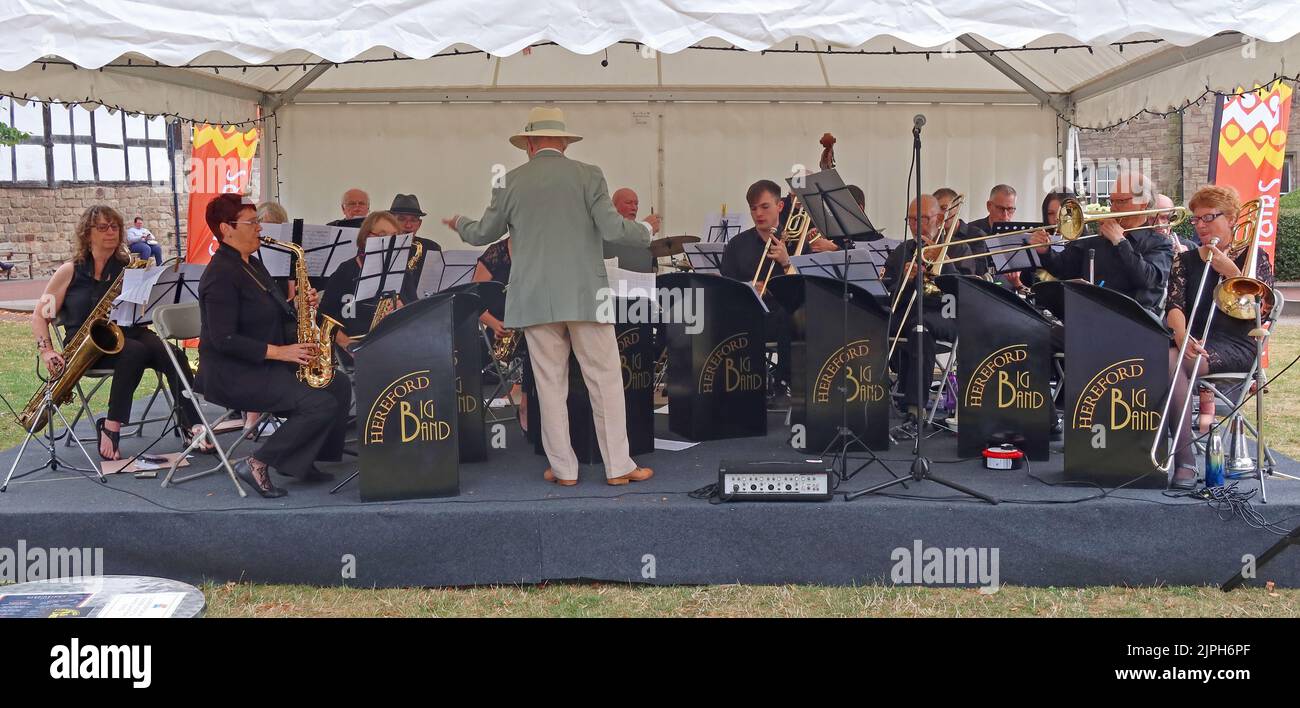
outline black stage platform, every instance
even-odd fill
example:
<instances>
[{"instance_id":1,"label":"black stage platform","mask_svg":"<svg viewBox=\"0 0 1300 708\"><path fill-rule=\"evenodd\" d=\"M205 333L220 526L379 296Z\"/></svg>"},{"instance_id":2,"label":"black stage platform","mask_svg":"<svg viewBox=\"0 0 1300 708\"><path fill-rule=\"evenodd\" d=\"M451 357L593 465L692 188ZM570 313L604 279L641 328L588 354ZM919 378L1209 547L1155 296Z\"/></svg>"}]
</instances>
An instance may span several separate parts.
<instances>
[{"instance_id":1,"label":"black stage platform","mask_svg":"<svg viewBox=\"0 0 1300 708\"><path fill-rule=\"evenodd\" d=\"M720 460L794 460L805 457L786 445L779 414L772 414L769 437L708 442L680 452L656 451L637 460L657 471L653 480L618 488L605 485L601 467L584 466L580 485L562 489L541 480L546 465L510 423L507 450L491 450L490 462L462 465L460 497L393 503L361 503L355 483L330 497L331 484L286 483L290 495L278 500L237 497L227 477L213 476L164 490L157 481L117 475L106 485L70 473L39 472L13 484L0 498L0 548L102 547L105 573L168 577L191 582L236 580L354 586L457 586L581 579L660 584L889 584L899 548L997 549L999 583L1035 586L1219 584L1238 570L1244 554L1260 554L1279 538L1200 502L1151 490L1123 489L1104 495L1096 488L1048 485L1061 481L1062 455L1032 467L1038 481L1024 471L989 472L976 461L955 462L955 440L943 434L928 442L935 472L1005 500L998 507L967 499L933 483L913 484L891 496L822 503L711 503L689 497L690 492L715 481ZM1300 523L1300 483L1276 480L1269 485L1269 504L1253 506L1268 519L1291 528ZM1300 587L1300 549L1290 549L1260 571L1259 580ZM890 478L874 465L841 487L841 491L860 489ZM907 474L911 443L884 454L895 473ZM122 441L126 454L143 447L139 437ZM1300 472L1298 463L1278 457L1286 473ZM63 458L75 464L81 454L61 447ZM6 472L16 449L0 454ZM177 450L174 437L155 450ZM665 438L667 416L656 416ZM28 451L33 467L44 456ZM1242 481L1240 487L1255 490L1258 482Z\"/></svg>"}]
</instances>

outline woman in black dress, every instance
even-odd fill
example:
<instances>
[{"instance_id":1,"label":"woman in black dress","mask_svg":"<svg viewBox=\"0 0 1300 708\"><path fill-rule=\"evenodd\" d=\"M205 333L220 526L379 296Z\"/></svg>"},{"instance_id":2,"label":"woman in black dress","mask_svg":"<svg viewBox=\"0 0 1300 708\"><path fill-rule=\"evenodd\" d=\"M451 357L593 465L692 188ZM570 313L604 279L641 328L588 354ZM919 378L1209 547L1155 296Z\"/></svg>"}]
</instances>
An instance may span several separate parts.
<instances>
[{"instance_id":1,"label":"woman in black dress","mask_svg":"<svg viewBox=\"0 0 1300 708\"><path fill-rule=\"evenodd\" d=\"M31 318L32 331L42 360L51 376L60 373L66 364L49 337L49 325L55 314L62 323L67 340L74 335L131 258L123 242L123 218L115 209L101 205L88 208L81 217L77 227L74 259L62 264L51 278ZM104 460L120 460L118 445L122 425L129 421L134 393L146 369L153 369L164 374L177 407L177 414L187 440L202 433L202 425L192 402L183 395L183 389L167 355L164 341L144 326L122 327L125 342L120 353L100 358L94 368L114 369L110 390L107 416L97 421L99 453ZM186 356L177 352L178 362L187 362ZM206 444L200 451L213 452L211 445Z\"/></svg>"},{"instance_id":2,"label":"woman in black dress","mask_svg":"<svg viewBox=\"0 0 1300 708\"><path fill-rule=\"evenodd\" d=\"M336 331L335 342L346 351L355 337L368 333L378 300L378 296L361 301L352 301L363 266L366 241L371 237L386 237L404 233L395 215L385 211L370 213L362 223L357 238L357 253L355 257L340 264L327 281L319 310L342 324L342 331ZM419 274L408 274L404 280L403 291L407 296L415 291L414 280ZM350 358L350 353L343 356Z\"/></svg>"},{"instance_id":3,"label":"woman in black dress","mask_svg":"<svg viewBox=\"0 0 1300 708\"><path fill-rule=\"evenodd\" d=\"M282 298L264 265L254 256L260 245L260 228L254 205L233 194L223 194L208 204L206 222L220 244L200 280L199 299L202 317L198 387L213 403L249 411L269 411L287 420L254 454L237 464L235 472L264 497L280 497L286 493L271 482L268 469L306 481L329 480L330 476L314 468L314 461L340 461L351 400L351 386L346 376L335 375L327 388L313 388L297 379L296 370L317 354L317 344L296 341L297 322L294 306ZM314 289L304 296L315 301Z\"/></svg>"},{"instance_id":4,"label":"woman in black dress","mask_svg":"<svg viewBox=\"0 0 1300 708\"><path fill-rule=\"evenodd\" d=\"M1248 335L1255 325L1254 320L1240 320L1216 312L1206 338L1189 342L1184 360L1178 362L1178 352L1186 337L1203 332L1205 318L1214 307L1213 290L1220 280L1241 275L1248 255L1249 242L1233 243L1233 233L1240 208L1238 194L1229 187L1206 186L1197 191L1189 202L1193 223L1203 246L1180 254L1174 259L1165 307L1167 323L1174 334L1169 365L1174 384L1167 432L1174 438L1176 468L1171 483L1174 489L1193 489L1197 480L1190 414L1177 431L1178 412L1185 404L1195 378L1210 373L1249 371L1255 359L1256 341ZM1272 287L1274 281L1272 265L1266 253L1261 248L1257 253L1257 279ZM1194 323L1187 322L1187 316L1198 291L1202 291ZM1201 281L1207 259L1212 259L1211 276ZM1190 368L1198 352L1203 354L1195 372ZM1212 247L1208 245L1216 237L1219 243Z\"/></svg>"},{"instance_id":5,"label":"woman in black dress","mask_svg":"<svg viewBox=\"0 0 1300 708\"><path fill-rule=\"evenodd\" d=\"M509 236L487 247L478 259L472 279L473 283L493 281L505 284L509 282L512 261ZM505 317L504 300L495 303L480 316L480 321L492 334L494 344L507 331L503 324ZM531 374L531 367L526 365L523 367L524 379L523 386L515 385L510 392L511 397L517 395L519 399L518 420L523 431L527 433L528 407L528 392L532 389ZM527 349L521 332L517 332L518 342L515 355L525 358L526 363Z\"/></svg>"}]
</instances>

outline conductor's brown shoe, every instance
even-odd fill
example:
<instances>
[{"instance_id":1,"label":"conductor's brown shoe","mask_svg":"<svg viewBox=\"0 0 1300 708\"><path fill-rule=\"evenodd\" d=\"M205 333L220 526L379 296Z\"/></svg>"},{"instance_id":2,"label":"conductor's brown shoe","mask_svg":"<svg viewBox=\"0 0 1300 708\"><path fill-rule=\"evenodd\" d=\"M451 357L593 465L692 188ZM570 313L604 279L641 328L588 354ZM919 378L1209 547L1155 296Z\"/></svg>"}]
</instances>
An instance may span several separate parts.
<instances>
[{"instance_id":1,"label":"conductor's brown shoe","mask_svg":"<svg viewBox=\"0 0 1300 708\"><path fill-rule=\"evenodd\" d=\"M653 472L651 468L637 468L627 474L617 477L607 479L607 484L616 486L628 484L630 482L637 482L649 479L653 476Z\"/></svg>"},{"instance_id":2,"label":"conductor's brown shoe","mask_svg":"<svg viewBox=\"0 0 1300 708\"><path fill-rule=\"evenodd\" d=\"M544 480L546 481L555 483L561 486L574 486L578 483L577 479L568 480L559 478L556 476L551 468L547 468L544 473Z\"/></svg>"}]
</instances>

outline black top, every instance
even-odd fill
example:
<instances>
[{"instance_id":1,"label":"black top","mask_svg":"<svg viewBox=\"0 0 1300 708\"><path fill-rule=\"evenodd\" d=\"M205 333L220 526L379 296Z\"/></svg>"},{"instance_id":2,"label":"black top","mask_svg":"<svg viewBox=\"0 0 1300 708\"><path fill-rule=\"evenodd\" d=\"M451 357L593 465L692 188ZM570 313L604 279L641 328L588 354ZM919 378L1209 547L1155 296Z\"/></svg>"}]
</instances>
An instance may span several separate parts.
<instances>
[{"instance_id":1,"label":"black top","mask_svg":"<svg viewBox=\"0 0 1300 708\"><path fill-rule=\"evenodd\" d=\"M764 240L754 227L735 235L727 242L720 265L720 275L743 282L752 282L760 260L767 251Z\"/></svg>"},{"instance_id":2,"label":"black top","mask_svg":"<svg viewBox=\"0 0 1300 708\"><path fill-rule=\"evenodd\" d=\"M213 255L200 280L199 299L201 314L200 365L197 377L198 388L210 400L220 405L255 411L266 410L284 393L283 389L291 379L277 374L276 368L293 372L296 365L265 359L267 344L282 345L296 341L296 319L291 305L279 297L268 271L254 255L246 264L233 247L222 243Z\"/></svg>"},{"instance_id":3,"label":"black top","mask_svg":"<svg viewBox=\"0 0 1300 708\"><path fill-rule=\"evenodd\" d=\"M1198 250L1192 249L1184 252L1176 258L1171 272L1165 310L1181 310L1186 315L1196 297L1198 287L1203 291L1197 308L1196 321L1187 324L1187 331L1199 339L1208 313L1214 306L1213 291L1221 279L1217 273L1211 269L1209 278L1201 282L1206 263L1200 258ZM1255 321L1232 318L1220 312L1211 320L1210 337L1217 340L1230 339L1253 351L1255 344L1249 333L1255 327ZM1262 249L1258 249L1256 278L1272 288L1274 281L1273 269L1267 253ZM1244 268L1247 252L1245 248L1233 260L1239 268Z\"/></svg>"},{"instance_id":4,"label":"black top","mask_svg":"<svg viewBox=\"0 0 1300 708\"><path fill-rule=\"evenodd\" d=\"M116 278L126 265L114 257L110 257L104 268L99 280L94 279L94 259L88 256L82 263L74 263L73 276L65 293L58 317L64 326L65 336L70 337L80 328L94 307L106 293Z\"/></svg>"},{"instance_id":5,"label":"black top","mask_svg":"<svg viewBox=\"0 0 1300 708\"><path fill-rule=\"evenodd\" d=\"M351 337L367 333L373 317L378 297L357 301L350 307L344 306L353 301L356 289L356 282L361 270L359 259L355 257L340 264L327 280L320 301L320 312L340 322L345 333Z\"/></svg>"},{"instance_id":6,"label":"black top","mask_svg":"<svg viewBox=\"0 0 1300 708\"><path fill-rule=\"evenodd\" d=\"M916 243L914 238L902 243L891 251L885 263L881 276L882 281L889 290L891 298L897 295L897 288L906 263L912 261L915 251ZM967 245L953 245L948 248L947 255L952 258L969 254ZM925 299L925 306L929 308L937 308L943 304L940 296L930 296ZM941 274L962 274L955 264L950 263L941 267ZM914 282L911 278L905 282L908 287L912 287Z\"/></svg>"},{"instance_id":7,"label":"black top","mask_svg":"<svg viewBox=\"0 0 1300 708\"><path fill-rule=\"evenodd\" d=\"M509 250L509 238L507 237L488 246L478 259L479 263L483 265L490 275L492 280L504 284L508 284L511 270L511 258Z\"/></svg>"},{"instance_id":8,"label":"black top","mask_svg":"<svg viewBox=\"0 0 1300 708\"><path fill-rule=\"evenodd\" d=\"M966 274L982 276L992 268L992 262L990 258L974 258L955 264L959 272ZM979 222L959 222L956 233L952 239L957 241L981 237L990 234L990 229L979 226ZM971 254L985 253L989 252L987 240L964 245ZM987 226L987 219L980 220Z\"/></svg>"},{"instance_id":9,"label":"black top","mask_svg":"<svg viewBox=\"0 0 1300 708\"><path fill-rule=\"evenodd\" d=\"M1059 253L1049 249L1048 254L1039 256L1046 270L1058 279L1089 278L1089 250L1094 251L1095 284L1127 295L1155 314L1164 295L1173 259L1172 246L1168 239L1146 228L1127 232L1117 246L1100 236L1071 242Z\"/></svg>"}]
</instances>

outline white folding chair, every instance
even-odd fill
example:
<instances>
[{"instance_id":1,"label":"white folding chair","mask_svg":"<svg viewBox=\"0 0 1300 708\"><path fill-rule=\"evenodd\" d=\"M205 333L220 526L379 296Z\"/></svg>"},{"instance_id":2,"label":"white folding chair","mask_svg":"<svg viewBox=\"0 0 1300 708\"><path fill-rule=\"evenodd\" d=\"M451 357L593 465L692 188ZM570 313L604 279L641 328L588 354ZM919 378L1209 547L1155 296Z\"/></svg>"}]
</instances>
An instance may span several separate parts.
<instances>
[{"instance_id":1,"label":"white folding chair","mask_svg":"<svg viewBox=\"0 0 1300 708\"><path fill-rule=\"evenodd\" d=\"M240 434L229 449L223 448L211 423L203 410L203 399L192 388L180 361L176 357L173 347L168 346L167 354L182 384L184 395L193 402L203 426L203 433L195 436L189 448L172 463L162 483L163 488L212 474L224 469L241 497L247 496L230 463L230 458L245 439L244 428L235 428ZM198 337L201 330L200 305L196 302L157 306L154 311L154 327L160 337L177 342ZM180 460L200 446L205 439L214 445L219 463L207 469L182 477L174 477Z\"/></svg>"}]
</instances>

